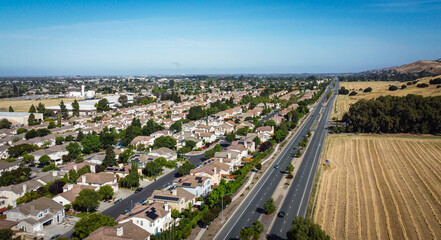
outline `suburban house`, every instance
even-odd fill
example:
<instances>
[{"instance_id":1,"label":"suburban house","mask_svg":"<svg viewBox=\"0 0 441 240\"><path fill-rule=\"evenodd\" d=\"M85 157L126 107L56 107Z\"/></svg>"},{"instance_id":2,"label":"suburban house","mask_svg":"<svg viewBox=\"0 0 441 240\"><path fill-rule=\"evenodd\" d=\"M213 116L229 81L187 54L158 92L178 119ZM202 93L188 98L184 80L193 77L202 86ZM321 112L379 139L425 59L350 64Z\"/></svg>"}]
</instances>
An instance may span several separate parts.
<instances>
[{"instance_id":1,"label":"suburban house","mask_svg":"<svg viewBox=\"0 0 441 240\"><path fill-rule=\"evenodd\" d=\"M240 140L234 141L233 140L232 145L242 145L247 148L250 152L252 152L256 151L256 149L255 142L251 140L243 139L245 140Z\"/></svg>"},{"instance_id":2,"label":"suburban house","mask_svg":"<svg viewBox=\"0 0 441 240\"><path fill-rule=\"evenodd\" d=\"M8 150L10 146L4 145L0 145L0 159L4 159L8 158Z\"/></svg>"},{"instance_id":3,"label":"suburban house","mask_svg":"<svg viewBox=\"0 0 441 240\"><path fill-rule=\"evenodd\" d=\"M123 240L121 239L130 240L150 240L150 236L151 234L142 228L130 221L114 226L104 226L97 229L88 236L83 240Z\"/></svg>"},{"instance_id":4,"label":"suburban house","mask_svg":"<svg viewBox=\"0 0 441 240\"><path fill-rule=\"evenodd\" d=\"M32 157L33 155L35 159L35 162L40 162L38 161L41 156L46 155L50 157L51 161L55 163L55 165L63 164L62 163L62 156L68 154L68 152L66 149L67 144L64 144L60 145L56 145L52 147L45 149L41 149L35 152L31 153Z\"/></svg>"},{"instance_id":5,"label":"suburban house","mask_svg":"<svg viewBox=\"0 0 441 240\"><path fill-rule=\"evenodd\" d=\"M89 166L92 173L96 173L96 169L97 165L93 163L85 162L78 163L72 162L70 162L59 168L60 171L63 172L67 173L70 171L68 170L73 170L77 171L87 165Z\"/></svg>"},{"instance_id":6,"label":"suburban house","mask_svg":"<svg viewBox=\"0 0 441 240\"><path fill-rule=\"evenodd\" d=\"M54 201L63 205L69 204L71 205L72 203L81 191L81 190L86 189L91 189L95 190L96 188L93 186L82 185L72 184L66 184L63 188L63 192L59 194L52 198Z\"/></svg>"},{"instance_id":7,"label":"suburban house","mask_svg":"<svg viewBox=\"0 0 441 240\"><path fill-rule=\"evenodd\" d=\"M150 136L154 138L157 138L161 136L172 136L173 134L173 132L172 131L164 130L160 130L162 131L157 131L151 134Z\"/></svg>"},{"instance_id":8,"label":"suburban house","mask_svg":"<svg viewBox=\"0 0 441 240\"><path fill-rule=\"evenodd\" d=\"M42 231L44 227L53 224L58 224L63 222L65 214L64 210L64 206L47 197L42 197L32 201L18 206L14 208L7 212L7 220L19 222L18 227L22 230L26 232L35 233Z\"/></svg>"},{"instance_id":9,"label":"suburban house","mask_svg":"<svg viewBox=\"0 0 441 240\"><path fill-rule=\"evenodd\" d=\"M142 154L133 154L128 160L128 164L132 164L132 162L136 162L138 164L138 168L144 168L146 165L146 163L150 162L159 157L150 155Z\"/></svg>"},{"instance_id":10,"label":"suburban house","mask_svg":"<svg viewBox=\"0 0 441 240\"><path fill-rule=\"evenodd\" d=\"M196 133L196 138L200 139L206 142L207 143L214 143L212 142L216 141L216 135L214 133L208 132L199 132L201 133Z\"/></svg>"},{"instance_id":11,"label":"suburban house","mask_svg":"<svg viewBox=\"0 0 441 240\"><path fill-rule=\"evenodd\" d=\"M5 172L14 170L19 168L19 163L16 161L14 162L0 161L0 176L2 176L2 173Z\"/></svg>"},{"instance_id":12,"label":"suburban house","mask_svg":"<svg viewBox=\"0 0 441 240\"><path fill-rule=\"evenodd\" d=\"M118 185L116 176L113 173L109 173L102 172L98 173L88 173L84 174L77 179L77 184L80 185L86 185L95 187L95 190L97 190L102 186L107 185L111 186L114 190L114 192L118 191Z\"/></svg>"},{"instance_id":13,"label":"suburban house","mask_svg":"<svg viewBox=\"0 0 441 240\"><path fill-rule=\"evenodd\" d=\"M225 175L234 170L234 168L225 163L219 161L213 160L208 160L201 166L199 168L193 169L190 172L191 175L195 176L210 177L212 186L218 186L220 183L223 174L224 175Z\"/></svg>"},{"instance_id":14,"label":"suburban house","mask_svg":"<svg viewBox=\"0 0 441 240\"><path fill-rule=\"evenodd\" d=\"M258 127L256 130L256 134L257 132L258 136L261 140L263 142L270 140L272 136L274 133L274 127L270 126L264 126L262 127Z\"/></svg>"},{"instance_id":15,"label":"suburban house","mask_svg":"<svg viewBox=\"0 0 441 240\"><path fill-rule=\"evenodd\" d=\"M86 156L83 158L85 162L93 163L99 165L101 165L103 160L104 160L106 154L105 151L100 152L96 153Z\"/></svg>"},{"instance_id":16,"label":"suburban house","mask_svg":"<svg viewBox=\"0 0 441 240\"><path fill-rule=\"evenodd\" d=\"M9 206L13 207L17 206L16 201L18 198L24 196L25 193L31 191L35 191L42 186L47 184L52 181L60 178L55 170L53 172L39 178L29 180L25 182L14 185L0 187L0 209Z\"/></svg>"},{"instance_id":17,"label":"suburban house","mask_svg":"<svg viewBox=\"0 0 441 240\"><path fill-rule=\"evenodd\" d=\"M148 136L137 136L132 140L130 144L131 144L136 147L137 147L142 144L143 145L146 147L147 146L152 146L154 143L155 138Z\"/></svg>"},{"instance_id":18,"label":"suburban house","mask_svg":"<svg viewBox=\"0 0 441 240\"><path fill-rule=\"evenodd\" d=\"M181 212L184 209L195 203L195 195L181 188L177 187L171 187L170 189L164 190L154 190L150 197L146 200L150 203L160 202L164 204L167 203L170 207L171 208L177 210Z\"/></svg>"},{"instance_id":19,"label":"suburban house","mask_svg":"<svg viewBox=\"0 0 441 240\"><path fill-rule=\"evenodd\" d=\"M120 215L117 220L121 224L125 223L130 221L139 227L143 229L152 234L156 234L162 232L166 230L170 227L171 220L171 210L167 203L156 202L146 205L135 205L131 212L131 214L127 215Z\"/></svg>"},{"instance_id":20,"label":"suburban house","mask_svg":"<svg viewBox=\"0 0 441 240\"><path fill-rule=\"evenodd\" d=\"M231 145L227 147L228 152L229 151L238 152L240 154L240 158L246 157L248 154L248 149L243 145L239 145L239 144L237 145Z\"/></svg>"},{"instance_id":21,"label":"suburban house","mask_svg":"<svg viewBox=\"0 0 441 240\"><path fill-rule=\"evenodd\" d=\"M180 187L185 190L193 194L198 198L202 196L203 197L207 196L208 194L211 190L211 179L208 177L189 175L183 177L175 179L173 182L177 187Z\"/></svg>"},{"instance_id":22,"label":"suburban house","mask_svg":"<svg viewBox=\"0 0 441 240\"><path fill-rule=\"evenodd\" d=\"M176 151L170 149L165 147L161 147L161 148L154 150L153 149L150 153L149 151L149 155L156 157L161 157L165 158L165 159L170 161L175 160L177 159L177 155Z\"/></svg>"},{"instance_id":23,"label":"suburban house","mask_svg":"<svg viewBox=\"0 0 441 240\"><path fill-rule=\"evenodd\" d=\"M236 168L241 165L241 155L239 152L230 150L228 151L215 152L214 158L220 160L218 161L223 162L231 166L232 167Z\"/></svg>"}]
</instances>

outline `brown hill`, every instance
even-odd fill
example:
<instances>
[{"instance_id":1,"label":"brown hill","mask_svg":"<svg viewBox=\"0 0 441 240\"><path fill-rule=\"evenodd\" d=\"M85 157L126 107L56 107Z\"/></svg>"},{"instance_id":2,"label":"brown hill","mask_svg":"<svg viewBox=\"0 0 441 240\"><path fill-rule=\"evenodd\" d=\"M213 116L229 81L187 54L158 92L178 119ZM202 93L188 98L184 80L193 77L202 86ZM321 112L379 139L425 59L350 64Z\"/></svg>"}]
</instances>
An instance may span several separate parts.
<instances>
[{"instance_id":1,"label":"brown hill","mask_svg":"<svg viewBox=\"0 0 441 240\"><path fill-rule=\"evenodd\" d=\"M389 68L383 70L395 70L402 73L408 73L419 72L424 71L436 74L441 74L441 59L440 59L432 61L433 60L426 60L418 61L408 64L396 67Z\"/></svg>"}]
</instances>

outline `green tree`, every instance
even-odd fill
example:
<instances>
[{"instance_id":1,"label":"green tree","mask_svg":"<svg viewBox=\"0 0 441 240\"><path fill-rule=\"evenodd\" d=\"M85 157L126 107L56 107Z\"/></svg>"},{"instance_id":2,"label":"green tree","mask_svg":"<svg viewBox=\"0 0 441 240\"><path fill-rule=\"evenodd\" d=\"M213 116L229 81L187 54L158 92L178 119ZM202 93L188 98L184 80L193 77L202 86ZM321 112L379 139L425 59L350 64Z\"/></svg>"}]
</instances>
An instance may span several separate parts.
<instances>
[{"instance_id":1,"label":"green tree","mask_svg":"<svg viewBox=\"0 0 441 240\"><path fill-rule=\"evenodd\" d=\"M288 240L307 239L325 240L329 240L331 238L321 229L320 225L317 224L312 221L312 219L296 216L293 221L292 226L292 228L286 233Z\"/></svg>"},{"instance_id":2,"label":"green tree","mask_svg":"<svg viewBox=\"0 0 441 240\"><path fill-rule=\"evenodd\" d=\"M11 127L11 123L5 118L4 118L0 120L0 129L6 129L4 128L9 129Z\"/></svg>"},{"instance_id":3,"label":"green tree","mask_svg":"<svg viewBox=\"0 0 441 240\"><path fill-rule=\"evenodd\" d=\"M100 204L101 196L97 192L92 189L84 189L80 191L80 192L73 202L73 208L78 211L87 212L93 211L98 208L99 204Z\"/></svg>"},{"instance_id":4,"label":"green tree","mask_svg":"<svg viewBox=\"0 0 441 240\"><path fill-rule=\"evenodd\" d=\"M128 159L135 153L132 151L133 150L129 148L124 151L124 152L119 155L118 161L123 163L127 163Z\"/></svg>"},{"instance_id":5,"label":"green tree","mask_svg":"<svg viewBox=\"0 0 441 240\"><path fill-rule=\"evenodd\" d=\"M40 102L39 103L37 106L37 112L39 113L43 113L44 114L46 109L45 106L45 105Z\"/></svg>"},{"instance_id":6,"label":"green tree","mask_svg":"<svg viewBox=\"0 0 441 240\"><path fill-rule=\"evenodd\" d=\"M73 158L77 158L81 153L81 148L79 144L75 142L70 142L66 147L66 149L72 157Z\"/></svg>"},{"instance_id":7,"label":"green tree","mask_svg":"<svg viewBox=\"0 0 441 240\"><path fill-rule=\"evenodd\" d=\"M75 234L79 239L83 239L87 237L88 235L100 227L105 226L114 226L118 223L111 217L102 215L101 213L92 213L88 215L87 215L79 220L74 226Z\"/></svg>"},{"instance_id":8,"label":"green tree","mask_svg":"<svg viewBox=\"0 0 441 240\"><path fill-rule=\"evenodd\" d=\"M117 165L116 156L114 152L112 147L110 146L108 146L106 150L106 155L102 163L103 166L106 167L110 167L115 166Z\"/></svg>"},{"instance_id":9,"label":"green tree","mask_svg":"<svg viewBox=\"0 0 441 240\"><path fill-rule=\"evenodd\" d=\"M154 140L154 144L153 147L156 148L166 147L167 148L172 149L176 146L177 142L175 139L169 136L160 136Z\"/></svg>"},{"instance_id":10,"label":"green tree","mask_svg":"<svg viewBox=\"0 0 441 240\"><path fill-rule=\"evenodd\" d=\"M54 121L50 121L48 127L48 129L52 129L56 128L56 125Z\"/></svg>"},{"instance_id":11,"label":"green tree","mask_svg":"<svg viewBox=\"0 0 441 240\"><path fill-rule=\"evenodd\" d=\"M66 105L65 105L63 100L62 100L59 105L60 109L60 111L62 118L67 119L68 117L68 111Z\"/></svg>"},{"instance_id":12,"label":"green tree","mask_svg":"<svg viewBox=\"0 0 441 240\"><path fill-rule=\"evenodd\" d=\"M294 170L294 166L290 163L286 168L286 172L292 173Z\"/></svg>"},{"instance_id":13,"label":"green tree","mask_svg":"<svg viewBox=\"0 0 441 240\"><path fill-rule=\"evenodd\" d=\"M261 232L262 234L264 230L264 225L258 220L256 220L253 224L252 229L253 227L254 232L258 233L260 236Z\"/></svg>"},{"instance_id":14,"label":"green tree","mask_svg":"<svg viewBox=\"0 0 441 240\"><path fill-rule=\"evenodd\" d=\"M244 136L246 136L248 132L249 128L247 127L242 127L244 128L239 128L237 131L237 135Z\"/></svg>"},{"instance_id":15,"label":"green tree","mask_svg":"<svg viewBox=\"0 0 441 240\"><path fill-rule=\"evenodd\" d=\"M31 126L35 125L36 123L35 115L32 113L31 113L28 118L28 125Z\"/></svg>"},{"instance_id":16,"label":"green tree","mask_svg":"<svg viewBox=\"0 0 441 240\"><path fill-rule=\"evenodd\" d=\"M9 106L9 112L14 112L14 111L12 107L13 106Z\"/></svg>"},{"instance_id":17,"label":"green tree","mask_svg":"<svg viewBox=\"0 0 441 240\"><path fill-rule=\"evenodd\" d=\"M196 120L201 118L204 117L204 109L203 111L202 106L194 106L189 109L189 114L188 112L187 118L191 120Z\"/></svg>"},{"instance_id":18,"label":"green tree","mask_svg":"<svg viewBox=\"0 0 441 240\"><path fill-rule=\"evenodd\" d=\"M95 135L87 135L81 142L82 148L82 152L86 154L88 154L92 152L96 152L100 151L101 146L101 142L100 141L99 136Z\"/></svg>"},{"instance_id":19,"label":"green tree","mask_svg":"<svg viewBox=\"0 0 441 240\"><path fill-rule=\"evenodd\" d=\"M196 146L196 142L195 142L191 140L186 140L185 142L185 146L190 148L191 150L195 148Z\"/></svg>"},{"instance_id":20,"label":"green tree","mask_svg":"<svg viewBox=\"0 0 441 240\"><path fill-rule=\"evenodd\" d=\"M180 132L182 130L182 126L181 121L176 121L178 122L174 122L170 127L170 131L171 130L175 132Z\"/></svg>"},{"instance_id":21,"label":"green tree","mask_svg":"<svg viewBox=\"0 0 441 240\"><path fill-rule=\"evenodd\" d=\"M100 100L99 101L96 105L97 112L100 113L104 111L109 111L110 109L110 107L108 105L108 100L105 98L104 98Z\"/></svg>"},{"instance_id":22,"label":"green tree","mask_svg":"<svg viewBox=\"0 0 441 240\"><path fill-rule=\"evenodd\" d=\"M114 195L114 191L112 187L108 185L105 185L100 187L98 192L101 197L102 200L107 200L112 199L113 195Z\"/></svg>"},{"instance_id":23,"label":"green tree","mask_svg":"<svg viewBox=\"0 0 441 240\"><path fill-rule=\"evenodd\" d=\"M49 156L47 155L42 155L39 159L39 165L41 166L45 166L49 164L51 160Z\"/></svg>"},{"instance_id":24,"label":"green tree","mask_svg":"<svg viewBox=\"0 0 441 240\"><path fill-rule=\"evenodd\" d=\"M34 105L32 104L28 112L31 113L36 113L36 109Z\"/></svg>"},{"instance_id":25,"label":"green tree","mask_svg":"<svg viewBox=\"0 0 441 240\"><path fill-rule=\"evenodd\" d=\"M127 106L128 100L128 99L127 95L120 95L119 99L118 97L118 101L123 107Z\"/></svg>"},{"instance_id":26,"label":"green tree","mask_svg":"<svg viewBox=\"0 0 441 240\"><path fill-rule=\"evenodd\" d=\"M30 155L24 155L22 161L24 163L29 164L33 164L35 159L34 156Z\"/></svg>"},{"instance_id":27,"label":"green tree","mask_svg":"<svg viewBox=\"0 0 441 240\"><path fill-rule=\"evenodd\" d=\"M131 167L130 173L120 181L120 187L129 188L135 188L139 187L139 180L140 178L138 172L138 166L136 162L132 162Z\"/></svg>"},{"instance_id":28,"label":"green tree","mask_svg":"<svg viewBox=\"0 0 441 240\"><path fill-rule=\"evenodd\" d=\"M261 140L257 135L253 140L255 143L256 149L257 147L258 145L259 147Z\"/></svg>"},{"instance_id":29,"label":"green tree","mask_svg":"<svg viewBox=\"0 0 441 240\"><path fill-rule=\"evenodd\" d=\"M59 136L55 138L56 145L61 145L64 141L65 140L64 137Z\"/></svg>"},{"instance_id":30,"label":"green tree","mask_svg":"<svg viewBox=\"0 0 441 240\"><path fill-rule=\"evenodd\" d=\"M205 159L209 159L214 157L215 154L215 150L214 149L210 149L206 151L204 157L205 155Z\"/></svg>"},{"instance_id":31,"label":"green tree","mask_svg":"<svg viewBox=\"0 0 441 240\"><path fill-rule=\"evenodd\" d=\"M233 133L229 134L226 135L226 140L231 143L232 142L236 139L236 135Z\"/></svg>"},{"instance_id":32,"label":"green tree","mask_svg":"<svg viewBox=\"0 0 441 240\"><path fill-rule=\"evenodd\" d=\"M7 228L4 228L0 229L0 240L12 240L13 238L14 233L11 229Z\"/></svg>"},{"instance_id":33,"label":"green tree","mask_svg":"<svg viewBox=\"0 0 441 240\"><path fill-rule=\"evenodd\" d=\"M222 148L221 148L220 144L216 144L214 148L214 151L217 152L221 152L222 150Z\"/></svg>"},{"instance_id":34,"label":"green tree","mask_svg":"<svg viewBox=\"0 0 441 240\"><path fill-rule=\"evenodd\" d=\"M81 142L84 138L85 137L84 133L80 130L79 130L76 140L77 141Z\"/></svg>"},{"instance_id":35,"label":"green tree","mask_svg":"<svg viewBox=\"0 0 441 240\"><path fill-rule=\"evenodd\" d=\"M274 213L276 210L277 209L274 203L274 202L273 198L271 198L266 202L265 202L264 206L264 210L265 214L269 215L270 214Z\"/></svg>"},{"instance_id":36,"label":"green tree","mask_svg":"<svg viewBox=\"0 0 441 240\"><path fill-rule=\"evenodd\" d=\"M190 170L195 168L195 165L190 162L188 160L186 161L178 168L178 173L177 171L178 176L182 176L186 175L190 173Z\"/></svg>"},{"instance_id":37,"label":"green tree","mask_svg":"<svg viewBox=\"0 0 441 240\"><path fill-rule=\"evenodd\" d=\"M75 99L73 103L72 104L72 116L78 117L80 113L80 108L79 104L76 99Z\"/></svg>"}]
</instances>

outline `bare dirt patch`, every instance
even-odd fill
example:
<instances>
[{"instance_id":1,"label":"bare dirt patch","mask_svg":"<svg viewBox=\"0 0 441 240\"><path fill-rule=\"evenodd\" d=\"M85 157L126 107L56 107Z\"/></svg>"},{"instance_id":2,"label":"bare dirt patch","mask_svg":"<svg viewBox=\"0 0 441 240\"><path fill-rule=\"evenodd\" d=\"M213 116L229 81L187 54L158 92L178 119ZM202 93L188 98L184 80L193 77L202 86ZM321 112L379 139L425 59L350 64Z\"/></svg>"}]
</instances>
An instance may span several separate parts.
<instances>
[{"instance_id":1,"label":"bare dirt patch","mask_svg":"<svg viewBox=\"0 0 441 240\"><path fill-rule=\"evenodd\" d=\"M328 137L329 144L325 159L330 159L331 163L323 167L323 172L313 219L334 239L441 239L441 137L406 135L400 135L334 135Z\"/></svg>"}]
</instances>

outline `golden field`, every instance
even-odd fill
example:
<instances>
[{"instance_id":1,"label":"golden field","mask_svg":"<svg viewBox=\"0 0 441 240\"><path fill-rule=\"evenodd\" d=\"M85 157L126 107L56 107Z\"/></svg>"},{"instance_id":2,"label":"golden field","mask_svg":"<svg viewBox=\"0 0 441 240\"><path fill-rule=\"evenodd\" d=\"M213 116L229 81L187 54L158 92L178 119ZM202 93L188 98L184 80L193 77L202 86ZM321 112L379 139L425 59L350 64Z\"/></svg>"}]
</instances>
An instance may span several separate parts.
<instances>
[{"instance_id":1,"label":"golden field","mask_svg":"<svg viewBox=\"0 0 441 240\"><path fill-rule=\"evenodd\" d=\"M325 158L331 160L330 165L324 165L319 185L316 206L313 219L334 239L441 239L441 138L432 136L408 135L330 135L326 141L326 151Z\"/></svg>"},{"instance_id":2,"label":"golden field","mask_svg":"<svg viewBox=\"0 0 441 240\"><path fill-rule=\"evenodd\" d=\"M63 99L52 99L31 100L0 100L0 108L7 111L11 105L15 112L28 112L32 104L36 107L40 102L44 104L46 107L59 105L60 101L62 100L66 103L69 103L74 101L76 99L71 98L67 98Z\"/></svg>"},{"instance_id":3,"label":"golden field","mask_svg":"<svg viewBox=\"0 0 441 240\"><path fill-rule=\"evenodd\" d=\"M417 88L416 85L407 85L407 88L403 89L404 90L390 91L388 90L389 86L394 85L400 88L401 86L407 84L404 82L341 82L340 86L346 88L351 92L356 90L357 95L353 96L343 95L339 95L336 100L335 105L331 117L333 118L335 117L340 120L346 111L347 112L349 109L350 105L362 99L370 99L377 98L381 96L391 95L394 96L405 96L409 94L413 94L425 96L434 96L441 95L441 88L437 88L437 85L430 85L429 81L434 78L441 77L441 75L435 77L428 77L419 79L418 83L426 83L430 86L426 88ZM373 90L369 93L365 93L362 91L370 86Z\"/></svg>"}]
</instances>

